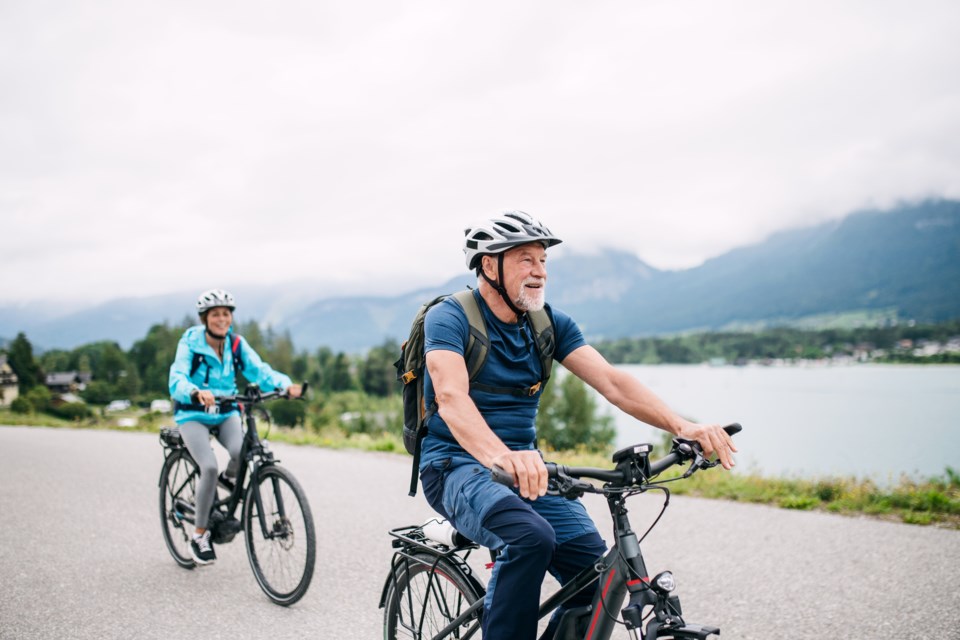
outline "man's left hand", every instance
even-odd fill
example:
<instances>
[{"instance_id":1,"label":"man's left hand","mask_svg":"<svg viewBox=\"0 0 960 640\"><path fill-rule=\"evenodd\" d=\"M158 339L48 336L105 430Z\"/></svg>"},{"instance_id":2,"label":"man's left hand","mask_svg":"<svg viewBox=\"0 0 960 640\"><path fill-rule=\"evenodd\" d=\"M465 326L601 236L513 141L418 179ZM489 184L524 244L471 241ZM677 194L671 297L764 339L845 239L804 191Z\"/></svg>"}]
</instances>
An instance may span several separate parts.
<instances>
[{"instance_id":1,"label":"man's left hand","mask_svg":"<svg viewBox=\"0 0 960 640\"><path fill-rule=\"evenodd\" d=\"M726 469L731 469L736 464L731 454L738 451L732 440L731 436L726 433L721 425L715 424L704 425L687 422L678 435L683 438L698 441L706 457L716 454L722 466Z\"/></svg>"}]
</instances>

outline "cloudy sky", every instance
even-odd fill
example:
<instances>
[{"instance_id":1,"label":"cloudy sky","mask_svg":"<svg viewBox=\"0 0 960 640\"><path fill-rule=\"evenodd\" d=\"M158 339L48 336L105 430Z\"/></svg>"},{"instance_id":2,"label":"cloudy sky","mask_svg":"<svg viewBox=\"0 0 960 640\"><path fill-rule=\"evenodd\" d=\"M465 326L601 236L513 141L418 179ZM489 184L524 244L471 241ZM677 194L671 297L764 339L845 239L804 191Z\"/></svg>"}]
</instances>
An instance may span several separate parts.
<instances>
[{"instance_id":1,"label":"cloudy sky","mask_svg":"<svg viewBox=\"0 0 960 640\"><path fill-rule=\"evenodd\" d=\"M469 221L515 207L539 217L566 241L565 250L628 249L658 269L681 269L781 230L834 219L856 209L933 196L960 198L960 2L743 0L727 2L412 1L324 2L309 0L179 2L3 0L0 14L0 302L71 298L96 299L312 279L363 293L435 283L462 271L461 231Z\"/></svg>"}]
</instances>

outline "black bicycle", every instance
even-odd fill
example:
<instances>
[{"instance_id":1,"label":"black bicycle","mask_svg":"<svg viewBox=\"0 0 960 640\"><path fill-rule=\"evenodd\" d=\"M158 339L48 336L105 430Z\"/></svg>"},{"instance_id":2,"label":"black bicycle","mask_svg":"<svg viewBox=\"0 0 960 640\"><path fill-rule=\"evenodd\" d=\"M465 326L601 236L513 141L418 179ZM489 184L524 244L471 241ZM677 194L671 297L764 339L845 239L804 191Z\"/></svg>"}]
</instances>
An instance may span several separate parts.
<instances>
[{"instance_id":1,"label":"black bicycle","mask_svg":"<svg viewBox=\"0 0 960 640\"><path fill-rule=\"evenodd\" d=\"M705 639L721 631L715 627L685 622L671 571L663 571L650 579L641 553L640 542L656 525L669 503L669 490L663 485L719 464L706 458L697 442L675 438L670 453L658 461L649 460L650 444L639 444L619 450L613 455L614 469L570 467L547 463L551 493L573 499L592 492L605 496L614 525L614 547L542 603L538 614L541 619L585 589L594 588L593 604L564 611L552 640L608 640L618 624L623 626L631 638L644 640L679 639ZM466 639L480 635L485 589L466 561L478 545L452 530L432 524L391 529L395 552L379 605L384 609L384 639L391 640L406 638L421 640ZM652 490L664 491L665 501L659 515L640 539L632 530L625 505L627 498ZM692 462L683 475L659 481L654 479L671 466ZM495 467L492 471L494 479L511 487L514 479ZM731 436L743 429L736 423L724 428ZM587 482L586 478L602 481L602 486Z\"/></svg>"},{"instance_id":2,"label":"black bicycle","mask_svg":"<svg viewBox=\"0 0 960 640\"><path fill-rule=\"evenodd\" d=\"M311 510L305 493L293 475L278 463L265 440L260 439L254 408L269 399L289 397L281 391L262 393L256 385L250 385L242 395L217 397L221 410L238 406L246 426L240 457L242 463L227 496L214 502L209 521L212 541L216 544L228 543L242 530L245 536L247 555L256 580L268 597L277 604L287 606L299 601L306 593L313 575L316 553L315 529ZM162 428L160 435L165 457L159 481L159 508L164 540L173 558L182 568L193 569L195 564L190 552L190 541L194 523L196 487L200 472L197 465L183 444L178 428ZM242 504L241 521L235 517Z\"/></svg>"}]
</instances>

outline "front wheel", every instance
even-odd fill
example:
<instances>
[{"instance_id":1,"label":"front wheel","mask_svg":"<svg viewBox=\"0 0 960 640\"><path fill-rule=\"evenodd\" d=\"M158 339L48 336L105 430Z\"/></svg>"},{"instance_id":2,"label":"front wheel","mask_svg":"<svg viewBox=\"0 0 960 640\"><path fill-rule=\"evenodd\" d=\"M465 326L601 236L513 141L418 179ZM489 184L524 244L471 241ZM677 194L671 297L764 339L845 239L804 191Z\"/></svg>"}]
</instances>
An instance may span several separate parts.
<instances>
[{"instance_id":1,"label":"front wheel","mask_svg":"<svg viewBox=\"0 0 960 640\"><path fill-rule=\"evenodd\" d=\"M179 566L192 570L196 565L190 551L190 544L193 520L192 515L196 502L196 490L199 473L197 465L185 449L172 451L166 458L159 479L159 503L162 531L167 548Z\"/></svg>"},{"instance_id":2,"label":"front wheel","mask_svg":"<svg viewBox=\"0 0 960 640\"><path fill-rule=\"evenodd\" d=\"M285 469L276 465L271 465L260 468L247 489L244 511L244 529L247 552L251 567L259 585L272 601L283 606L291 605L301 599L308 589L313 574L316 552L315 530L311 510L305 494L296 479Z\"/></svg>"},{"instance_id":3,"label":"front wheel","mask_svg":"<svg viewBox=\"0 0 960 640\"><path fill-rule=\"evenodd\" d=\"M410 558L400 562L389 581L384 598L384 640L412 639L417 640L429 640L462 614L481 597L478 591L456 566L445 559L438 560L430 554L415 554ZM449 634L448 638L480 637L472 628L479 624L479 615L475 615Z\"/></svg>"}]
</instances>

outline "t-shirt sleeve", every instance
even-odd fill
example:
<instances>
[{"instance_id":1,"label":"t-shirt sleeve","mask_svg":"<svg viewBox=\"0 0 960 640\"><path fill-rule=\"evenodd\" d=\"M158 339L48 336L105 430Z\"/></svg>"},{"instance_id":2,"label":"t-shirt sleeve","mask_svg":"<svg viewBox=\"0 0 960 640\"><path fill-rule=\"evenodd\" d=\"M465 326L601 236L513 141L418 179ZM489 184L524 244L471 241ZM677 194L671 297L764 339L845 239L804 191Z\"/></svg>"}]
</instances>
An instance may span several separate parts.
<instances>
[{"instance_id":1,"label":"t-shirt sleeve","mask_svg":"<svg viewBox=\"0 0 960 640\"><path fill-rule=\"evenodd\" d=\"M469 324L464 313L456 302L448 298L429 309L424 319L424 349L425 353L435 350L442 350L453 351L463 357L469 334Z\"/></svg>"},{"instance_id":2,"label":"t-shirt sleeve","mask_svg":"<svg viewBox=\"0 0 960 640\"><path fill-rule=\"evenodd\" d=\"M555 333L556 343L554 354L554 359L560 363L575 350L587 344L579 327L573 319L565 313L555 308L550 308L548 312L552 315Z\"/></svg>"}]
</instances>

